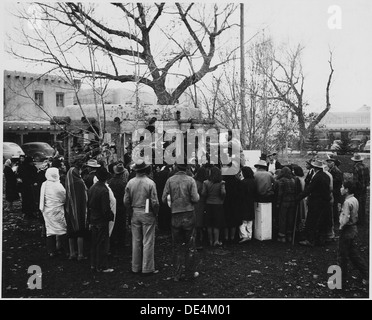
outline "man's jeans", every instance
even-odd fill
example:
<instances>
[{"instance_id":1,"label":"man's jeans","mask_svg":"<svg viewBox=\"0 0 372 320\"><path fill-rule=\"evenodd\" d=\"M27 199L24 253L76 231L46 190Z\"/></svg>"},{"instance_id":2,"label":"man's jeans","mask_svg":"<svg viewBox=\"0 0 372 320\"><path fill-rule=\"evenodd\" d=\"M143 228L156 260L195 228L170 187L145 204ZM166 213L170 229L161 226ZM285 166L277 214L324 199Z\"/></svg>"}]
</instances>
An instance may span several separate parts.
<instances>
[{"instance_id":1,"label":"man's jeans","mask_svg":"<svg viewBox=\"0 0 372 320\"><path fill-rule=\"evenodd\" d=\"M150 273L155 271L154 253L155 237L155 227L156 221L154 213L134 212L131 220L132 242L132 271L135 272Z\"/></svg>"},{"instance_id":2,"label":"man's jeans","mask_svg":"<svg viewBox=\"0 0 372 320\"><path fill-rule=\"evenodd\" d=\"M171 220L172 228L173 251L174 267L174 275L175 279L180 279L183 273L183 264L185 268L185 274L186 278L192 277L195 271L195 236L196 230L195 228L196 220L194 211L186 211L188 212L172 213L172 222Z\"/></svg>"}]
</instances>

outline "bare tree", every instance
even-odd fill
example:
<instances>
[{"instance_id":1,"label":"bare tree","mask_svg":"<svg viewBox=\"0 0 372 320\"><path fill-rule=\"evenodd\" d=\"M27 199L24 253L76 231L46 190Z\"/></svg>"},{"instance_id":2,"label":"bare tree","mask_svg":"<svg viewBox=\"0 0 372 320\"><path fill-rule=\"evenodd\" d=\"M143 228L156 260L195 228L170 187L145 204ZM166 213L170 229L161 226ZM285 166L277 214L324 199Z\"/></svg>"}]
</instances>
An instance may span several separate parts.
<instances>
[{"instance_id":1,"label":"bare tree","mask_svg":"<svg viewBox=\"0 0 372 320\"><path fill-rule=\"evenodd\" d=\"M32 22L38 27L50 30L40 30L39 35L25 28L19 29L19 35L11 37L22 40L18 42L21 49L17 51L17 46L12 45L9 50L17 57L33 62L42 62L83 75L117 81L123 83L132 82L149 86L155 93L160 105L174 104L185 90L199 81L207 74L214 71L225 62L221 61L212 62L215 53L217 39L227 30L234 26L229 21L236 8L235 4L228 4L220 7L216 4L170 4L120 3L102 4L70 3L48 3L32 3L37 9L33 11L27 10L19 11L18 17L28 22ZM89 61L88 44L94 51L100 69L81 68L81 62ZM165 37L159 38L159 30L168 31L179 38L179 43L184 43L181 49L173 46ZM184 58L195 58L195 68L183 74L178 71ZM177 78L168 79L177 72ZM137 61L133 64L132 57L136 57ZM28 51L23 51L21 47L27 47ZM53 48L49 43L56 43ZM40 36L49 38L40 39ZM64 56L59 55L64 51ZM172 83L171 89L168 83Z\"/></svg>"},{"instance_id":2,"label":"bare tree","mask_svg":"<svg viewBox=\"0 0 372 320\"><path fill-rule=\"evenodd\" d=\"M306 138L309 131L315 127L330 109L331 106L329 98L329 93L333 72L334 72L332 64L332 51L330 54L330 58L329 62L330 68L330 72L326 88L326 104L324 110L318 114L308 114L306 110L308 103L305 101L304 92L305 77L303 71L301 61L301 53L303 49L302 45L298 45L295 50L288 52L286 58L280 59L276 57L274 50L272 52L272 63L271 68L264 67L262 60L261 62L262 72L266 75L274 89L274 94L267 99L279 101L288 108L289 112L293 113L297 117L299 136L299 144L300 150L303 150Z\"/></svg>"}]
</instances>

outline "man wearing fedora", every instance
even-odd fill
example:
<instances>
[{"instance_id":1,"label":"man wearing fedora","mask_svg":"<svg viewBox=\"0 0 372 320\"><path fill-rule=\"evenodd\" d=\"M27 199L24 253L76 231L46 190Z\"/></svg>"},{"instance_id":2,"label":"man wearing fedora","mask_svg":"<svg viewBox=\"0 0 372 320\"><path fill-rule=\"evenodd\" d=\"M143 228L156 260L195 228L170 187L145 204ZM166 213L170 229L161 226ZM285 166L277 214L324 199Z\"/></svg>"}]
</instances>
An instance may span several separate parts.
<instances>
[{"instance_id":1,"label":"man wearing fedora","mask_svg":"<svg viewBox=\"0 0 372 320\"><path fill-rule=\"evenodd\" d=\"M105 184L110 175L106 168L100 167L95 173L98 180L88 191L88 207L87 222L91 231L92 238L91 249L91 269L100 272L111 272L115 270L107 268L107 263L109 244L109 222L114 220L114 214L111 209L110 202L109 191Z\"/></svg>"},{"instance_id":2,"label":"man wearing fedora","mask_svg":"<svg viewBox=\"0 0 372 320\"><path fill-rule=\"evenodd\" d=\"M178 281L182 279L190 280L200 275L195 270L195 249L196 219L194 210L194 206L200 199L197 189L196 181L186 173L187 164L177 164L178 171L167 180L163 191L162 198L162 203L168 203L168 197L170 194L171 220L171 227L173 247L174 269L174 280ZM183 274L183 264L186 268Z\"/></svg>"},{"instance_id":3,"label":"man wearing fedora","mask_svg":"<svg viewBox=\"0 0 372 320\"><path fill-rule=\"evenodd\" d=\"M275 171L282 168L283 167L280 162L279 162L276 157L277 155L276 151L271 153L266 156L268 157L267 170L273 174L274 176Z\"/></svg>"},{"instance_id":4,"label":"man wearing fedora","mask_svg":"<svg viewBox=\"0 0 372 320\"><path fill-rule=\"evenodd\" d=\"M336 166L337 159L335 156L331 156L326 159L328 169L329 167L328 172L332 175L333 179L333 187L332 191L333 195L333 206L332 210L333 220L335 225L338 224L339 218L339 209L341 209L342 196L341 195L341 188L343 181L343 174L340 169ZM334 228L335 231L338 228Z\"/></svg>"},{"instance_id":5,"label":"man wearing fedora","mask_svg":"<svg viewBox=\"0 0 372 320\"><path fill-rule=\"evenodd\" d=\"M124 198L125 188L127 183L124 181L123 177L125 170L123 163L117 163L113 168L114 175L112 177L108 182L109 186L113 192L116 200L116 211L115 222L111 237L110 238L111 244L110 246L112 250L116 250L121 247L123 249L125 245L126 233L126 210L124 204Z\"/></svg>"},{"instance_id":6,"label":"man wearing fedora","mask_svg":"<svg viewBox=\"0 0 372 320\"><path fill-rule=\"evenodd\" d=\"M323 169L323 161L316 159L311 162L311 165L314 170L314 174L309 184L302 193L300 193L298 201L304 199L302 198L308 197L308 213L305 224L305 240L298 242L302 245L307 246L314 246L315 242L318 241L322 244L325 239L320 239L327 233L327 209L331 200L330 183L330 179Z\"/></svg>"},{"instance_id":7,"label":"man wearing fedora","mask_svg":"<svg viewBox=\"0 0 372 320\"><path fill-rule=\"evenodd\" d=\"M365 166L363 162L364 158L359 154L355 153L351 159L354 163L353 172L353 181L355 184L355 190L354 197L359 201L358 223L362 225L367 223L366 214L366 206L367 188L370 184L370 174L369 169Z\"/></svg>"},{"instance_id":8,"label":"man wearing fedora","mask_svg":"<svg viewBox=\"0 0 372 320\"><path fill-rule=\"evenodd\" d=\"M254 172L254 177L256 182L257 198L257 202L266 203L272 202L273 201L274 193L273 185L274 183L274 179L273 174L267 171L267 164L265 160L260 160L253 166L257 169L255 173Z\"/></svg>"},{"instance_id":9,"label":"man wearing fedora","mask_svg":"<svg viewBox=\"0 0 372 320\"><path fill-rule=\"evenodd\" d=\"M311 162L314 160L312 159L305 161L305 167L308 171L306 175L304 180L305 184L305 188L306 187L309 185L312 178L315 172L311 164Z\"/></svg>"},{"instance_id":10,"label":"man wearing fedora","mask_svg":"<svg viewBox=\"0 0 372 320\"><path fill-rule=\"evenodd\" d=\"M136 172L136 176L129 180L125 189L124 204L131 214L130 220L132 235L132 262L131 271L134 273L141 273L147 275L158 273L158 270L155 269L154 250L155 244L155 234L156 218L159 208L159 204L155 182L148 177L151 171L151 165L146 163L140 159L134 166L132 170Z\"/></svg>"},{"instance_id":11,"label":"man wearing fedora","mask_svg":"<svg viewBox=\"0 0 372 320\"><path fill-rule=\"evenodd\" d=\"M86 164L87 173L83 178L84 182L86 185L88 189L92 186L94 182L93 181L94 177L96 174L96 172L97 168L102 167L98 163L96 159L89 159Z\"/></svg>"}]
</instances>

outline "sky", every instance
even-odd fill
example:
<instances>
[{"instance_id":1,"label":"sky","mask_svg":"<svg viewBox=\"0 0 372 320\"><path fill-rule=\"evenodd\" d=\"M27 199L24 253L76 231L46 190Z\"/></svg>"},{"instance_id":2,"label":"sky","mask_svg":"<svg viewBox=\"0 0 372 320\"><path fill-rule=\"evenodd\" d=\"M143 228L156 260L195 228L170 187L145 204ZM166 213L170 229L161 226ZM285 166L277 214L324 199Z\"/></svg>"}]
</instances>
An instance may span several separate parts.
<instances>
[{"instance_id":1,"label":"sky","mask_svg":"<svg viewBox=\"0 0 372 320\"><path fill-rule=\"evenodd\" d=\"M324 0L253 0L244 2L245 38L249 39L260 30L264 30L266 36L271 36L275 44L285 43L294 47L300 43L304 48L302 59L302 63L305 75L305 96L311 110L317 112L322 111L325 105L325 93L328 76L330 71L328 62L331 49L333 56L333 63L334 73L330 93L331 111L353 111L365 105L372 106L372 65L371 61L372 53L372 1L368 0L336 0L332 1ZM29 67L3 52L1 61L3 69L34 72ZM2 12L2 28L4 32L9 32L14 24L14 20L5 8ZM4 45L5 38L3 33L1 41ZM237 37L239 32L235 31L232 36ZM239 19L235 22L239 24Z\"/></svg>"}]
</instances>

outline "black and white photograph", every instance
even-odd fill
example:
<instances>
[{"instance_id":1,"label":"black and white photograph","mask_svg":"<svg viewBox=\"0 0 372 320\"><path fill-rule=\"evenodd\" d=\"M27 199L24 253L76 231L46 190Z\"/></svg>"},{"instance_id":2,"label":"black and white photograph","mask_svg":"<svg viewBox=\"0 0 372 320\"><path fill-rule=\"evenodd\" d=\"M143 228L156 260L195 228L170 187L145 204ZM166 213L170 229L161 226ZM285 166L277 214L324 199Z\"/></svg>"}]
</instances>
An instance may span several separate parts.
<instances>
[{"instance_id":1,"label":"black and white photograph","mask_svg":"<svg viewBox=\"0 0 372 320\"><path fill-rule=\"evenodd\" d=\"M372 95L372 2L368 0L281 0L150 2L115 2L93 0L80 2L57 2L7 1L2 3L2 72L2 155L3 161L1 239L1 300L126 300L136 316L240 315L236 304L256 300L370 300L370 139Z\"/></svg>"}]
</instances>

